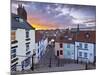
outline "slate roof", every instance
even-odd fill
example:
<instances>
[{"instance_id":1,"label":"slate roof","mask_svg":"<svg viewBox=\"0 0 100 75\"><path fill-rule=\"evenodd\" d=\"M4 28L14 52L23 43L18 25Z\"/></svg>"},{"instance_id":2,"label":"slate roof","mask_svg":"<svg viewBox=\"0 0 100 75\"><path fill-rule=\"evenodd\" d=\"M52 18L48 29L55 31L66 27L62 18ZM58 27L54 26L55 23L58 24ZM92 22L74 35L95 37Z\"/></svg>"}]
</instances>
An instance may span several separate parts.
<instances>
[{"instance_id":1,"label":"slate roof","mask_svg":"<svg viewBox=\"0 0 100 75\"><path fill-rule=\"evenodd\" d=\"M19 21L15 19L17 18L21 18L19 16L13 13L11 15L11 28L12 30L21 29L27 29L25 30L36 29L32 27L27 21L23 20L23 22L19 22Z\"/></svg>"}]
</instances>

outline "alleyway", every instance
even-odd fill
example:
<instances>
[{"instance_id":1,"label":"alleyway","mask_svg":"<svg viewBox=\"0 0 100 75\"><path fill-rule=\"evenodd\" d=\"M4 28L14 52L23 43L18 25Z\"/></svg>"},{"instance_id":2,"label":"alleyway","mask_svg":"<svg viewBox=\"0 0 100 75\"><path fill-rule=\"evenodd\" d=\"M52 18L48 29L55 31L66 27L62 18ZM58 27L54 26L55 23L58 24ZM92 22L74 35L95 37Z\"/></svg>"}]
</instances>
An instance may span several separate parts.
<instances>
[{"instance_id":1,"label":"alleyway","mask_svg":"<svg viewBox=\"0 0 100 75\"><path fill-rule=\"evenodd\" d=\"M45 53L41 59L40 58L39 64L39 68L50 67L55 67L57 64L57 59L54 54L54 49L50 44L49 46L48 44L47 49Z\"/></svg>"}]
</instances>

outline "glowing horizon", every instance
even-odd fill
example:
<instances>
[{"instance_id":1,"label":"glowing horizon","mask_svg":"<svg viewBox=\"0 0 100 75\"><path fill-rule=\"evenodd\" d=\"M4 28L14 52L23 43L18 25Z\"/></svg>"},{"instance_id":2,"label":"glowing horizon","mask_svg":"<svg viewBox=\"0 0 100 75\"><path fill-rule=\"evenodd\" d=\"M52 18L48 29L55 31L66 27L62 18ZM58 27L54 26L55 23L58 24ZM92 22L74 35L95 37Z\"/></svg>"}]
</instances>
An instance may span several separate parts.
<instances>
[{"instance_id":1,"label":"glowing horizon","mask_svg":"<svg viewBox=\"0 0 100 75\"><path fill-rule=\"evenodd\" d=\"M85 22L91 22L92 24L92 21L96 22L96 7L94 6L82 5L66 4L62 4L58 3L60 4L52 3L37 2L27 1L12 1L12 13L16 13L17 15L17 8L19 3L23 3L22 4L25 8L27 12L28 21L32 26L33 27L37 29L37 30L44 29L42 30L53 29L59 29L68 28L70 26L72 28L77 26L75 25L80 23L81 24L83 23L84 25L81 26L86 27L88 26L86 24L85 26ZM94 24L96 24L95 22Z\"/></svg>"}]
</instances>

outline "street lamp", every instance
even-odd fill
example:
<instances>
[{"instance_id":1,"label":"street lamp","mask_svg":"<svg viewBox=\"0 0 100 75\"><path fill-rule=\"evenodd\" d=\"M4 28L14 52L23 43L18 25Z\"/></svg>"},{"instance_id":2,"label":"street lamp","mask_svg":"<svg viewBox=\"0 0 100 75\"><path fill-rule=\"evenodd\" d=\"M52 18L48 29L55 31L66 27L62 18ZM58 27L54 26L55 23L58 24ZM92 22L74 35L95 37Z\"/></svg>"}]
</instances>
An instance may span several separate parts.
<instances>
[{"instance_id":1,"label":"street lamp","mask_svg":"<svg viewBox=\"0 0 100 75\"><path fill-rule=\"evenodd\" d=\"M77 46L77 65L78 63L78 52L79 46Z\"/></svg>"},{"instance_id":2,"label":"street lamp","mask_svg":"<svg viewBox=\"0 0 100 75\"><path fill-rule=\"evenodd\" d=\"M35 51L33 49L32 61L32 65L31 70L34 71L34 60L33 60L35 55L36 55Z\"/></svg>"},{"instance_id":3,"label":"street lamp","mask_svg":"<svg viewBox=\"0 0 100 75\"><path fill-rule=\"evenodd\" d=\"M53 44L55 40L53 39L51 39L51 47L50 45L51 49L53 48ZM51 61L52 57L51 56L52 56L52 52L51 51L50 57L49 67L51 67Z\"/></svg>"},{"instance_id":4,"label":"street lamp","mask_svg":"<svg viewBox=\"0 0 100 75\"><path fill-rule=\"evenodd\" d=\"M88 68L87 61L86 59L85 70L89 69Z\"/></svg>"},{"instance_id":5,"label":"street lamp","mask_svg":"<svg viewBox=\"0 0 100 75\"><path fill-rule=\"evenodd\" d=\"M51 69L51 57L50 55L50 61L49 66Z\"/></svg>"}]
</instances>

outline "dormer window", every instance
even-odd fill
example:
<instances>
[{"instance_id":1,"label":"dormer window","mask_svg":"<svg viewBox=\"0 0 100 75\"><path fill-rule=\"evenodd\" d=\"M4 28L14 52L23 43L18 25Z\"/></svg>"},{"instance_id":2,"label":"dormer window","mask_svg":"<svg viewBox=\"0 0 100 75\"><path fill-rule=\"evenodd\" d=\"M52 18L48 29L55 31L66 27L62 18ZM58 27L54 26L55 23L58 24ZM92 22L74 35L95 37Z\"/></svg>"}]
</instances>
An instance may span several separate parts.
<instances>
[{"instance_id":1,"label":"dormer window","mask_svg":"<svg viewBox=\"0 0 100 75\"><path fill-rule=\"evenodd\" d=\"M72 38L68 38L68 40L72 40Z\"/></svg>"},{"instance_id":2,"label":"dormer window","mask_svg":"<svg viewBox=\"0 0 100 75\"><path fill-rule=\"evenodd\" d=\"M67 35L63 37L67 39L69 37Z\"/></svg>"},{"instance_id":3,"label":"dormer window","mask_svg":"<svg viewBox=\"0 0 100 75\"><path fill-rule=\"evenodd\" d=\"M18 16L14 18L17 19L15 20L21 23L25 22L24 21L23 19Z\"/></svg>"},{"instance_id":4,"label":"dormer window","mask_svg":"<svg viewBox=\"0 0 100 75\"><path fill-rule=\"evenodd\" d=\"M90 36L89 32L88 34L87 32L85 35L86 38L89 38Z\"/></svg>"},{"instance_id":5,"label":"dormer window","mask_svg":"<svg viewBox=\"0 0 100 75\"><path fill-rule=\"evenodd\" d=\"M21 18L19 18L19 22L22 23L25 21Z\"/></svg>"}]
</instances>

